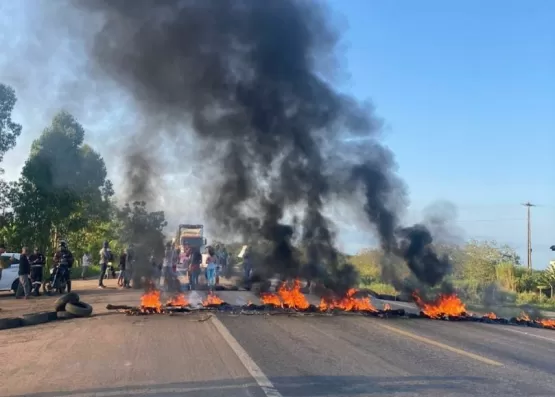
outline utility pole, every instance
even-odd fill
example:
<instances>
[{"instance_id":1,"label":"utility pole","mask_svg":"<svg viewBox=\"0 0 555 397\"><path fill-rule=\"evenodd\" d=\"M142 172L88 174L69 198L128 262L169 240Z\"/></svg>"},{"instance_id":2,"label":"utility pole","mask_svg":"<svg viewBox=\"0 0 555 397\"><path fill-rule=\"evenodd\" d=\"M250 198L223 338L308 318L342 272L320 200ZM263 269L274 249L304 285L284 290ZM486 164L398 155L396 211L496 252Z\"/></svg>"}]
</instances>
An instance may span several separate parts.
<instances>
[{"instance_id":1,"label":"utility pole","mask_svg":"<svg viewBox=\"0 0 555 397\"><path fill-rule=\"evenodd\" d=\"M528 202L521 204L526 207L527 207L527 267L529 272L531 272L532 268L532 257L531 234L531 207L537 206L529 202Z\"/></svg>"}]
</instances>

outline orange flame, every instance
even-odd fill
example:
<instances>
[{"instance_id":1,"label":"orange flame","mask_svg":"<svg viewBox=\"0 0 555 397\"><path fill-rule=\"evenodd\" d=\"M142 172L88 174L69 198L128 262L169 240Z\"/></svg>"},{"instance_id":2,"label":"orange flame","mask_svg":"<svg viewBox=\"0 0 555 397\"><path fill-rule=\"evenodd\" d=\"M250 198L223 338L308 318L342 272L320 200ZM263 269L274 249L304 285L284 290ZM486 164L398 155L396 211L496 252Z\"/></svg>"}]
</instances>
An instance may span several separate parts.
<instances>
[{"instance_id":1,"label":"orange flame","mask_svg":"<svg viewBox=\"0 0 555 397\"><path fill-rule=\"evenodd\" d=\"M359 298L354 298L357 291L356 289L350 289L344 297L339 299L328 299L322 298L319 305L320 310L324 311L326 310L337 309L347 311L378 311L372 304L369 297Z\"/></svg>"},{"instance_id":2,"label":"orange flame","mask_svg":"<svg viewBox=\"0 0 555 397\"><path fill-rule=\"evenodd\" d=\"M214 305L218 305L223 303L225 302L216 295L212 293L211 292L203 302L203 306Z\"/></svg>"},{"instance_id":3,"label":"orange flame","mask_svg":"<svg viewBox=\"0 0 555 397\"><path fill-rule=\"evenodd\" d=\"M147 292L141 296L141 309L148 309L153 310L157 312L161 312L162 304L160 298L161 293L157 290L154 290Z\"/></svg>"},{"instance_id":4,"label":"orange flame","mask_svg":"<svg viewBox=\"0 0 555 397\"><path fill-rule=\"evenodd\" d=\"M465 306L459 298L454 294L450 295L440 294L432 303L425 303L416 292L413 295L415 302L424 314L431 318L439 318L442 316L461 316L465 314L466 310Z\"/></svg>"},{"instance_id":5,"label":"orange flame","mask_svg":"<svg viewBox=\"0 0 555 397\"><path fill-rule=\"evenodd\" d=\"M488 318L494 320L498 318L496 314L492 312L486 314L482 317Z\"/></svg>"},{"instance_id":6,"label":"orange flame","mask_svg":"<svg viewBox=\"0 0 555 397\"><path fill-rule=\"evenodd\" d=\"M553 319L540 319L542 320L538 320L541 325L545 327L551 328L555 328L555 320Z\"/></svg>"},{"instance_id":7,"label":"orange flame","mask_svg":"<svg viewBox=\"0 0 555 397\"><path fill-rule=\"evenodd\" d=\"M517 320L522 321L526 321L530 322L532 321L541 325L544 327L549 328L555 328L555 320L553 319L540 319L532 320L530 316L526 313L525 312L521 312L521 313L517 318Z\"/></svg>"},{"instance_id":8,"label":"orange flame","mask_svg":"<svg viewBox=\"0 0 555 397\"><path fill-rule=\"evenodd\" d=\"M383 308L384 312L385 311L391 310L391 308L390 304L386 303Z\"/></svg>"},{"instance_id":9,"label":"orange flame","mask_svg":"<svg viewBox=\"0 0 555 397\"><path fill-rule=\"evenodd\" d=\"M288 283L283 283L276 293L278 294L266 293L261 294L261 299L262 303L279 307L284 307L298 309L302 310L307 309L310 305L304 294L300 291L301 285L299 280L294 280L292 285L288 285Z\"/></svg>"},{"instance_id":10,"label":"orange flame","mask_svg":"<svg viewBox=\"0 0 555 397\"><path fill-rule=\"evenodd\" d=\"M261 293L260 296L261 302L266 305L270 305L278 307L282 307L283 306L281 301L278 295L277 294L269 293Z\"/></svg>"},{"instance_id":11,"label":"orange flame","mask_svg":"<svg viewBox=\"0 0 555 397\"><path fill-rule=\"evenodd\" d=\"M166 304L169 306L177 306L181 307L188 306L189 304L188 300L186 299L184 294L179 294L179 295L172 297Z\"/></svg>"}]
</instances>

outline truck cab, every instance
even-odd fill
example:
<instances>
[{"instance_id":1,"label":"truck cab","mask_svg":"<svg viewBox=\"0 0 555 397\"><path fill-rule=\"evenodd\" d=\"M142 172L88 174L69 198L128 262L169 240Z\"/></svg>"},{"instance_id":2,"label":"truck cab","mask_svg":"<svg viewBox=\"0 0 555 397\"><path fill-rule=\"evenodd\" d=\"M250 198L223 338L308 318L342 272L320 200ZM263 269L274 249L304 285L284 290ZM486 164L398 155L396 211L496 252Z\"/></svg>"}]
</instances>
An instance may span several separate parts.
<instances>
[{"instance_id":1,"label":"truck cab","mask_svg":"<svg viewBox=\"0 0 555 397\"><path fill-rule=\"evenodd\" d=\"M176 242L180 246L176 248L179 248L183 246L188 246L199 249L200 249L202 253L206 245L206 238L204 238L204 226L201 224L180 224L178 229Z\"/></svg>"}]
</instances>

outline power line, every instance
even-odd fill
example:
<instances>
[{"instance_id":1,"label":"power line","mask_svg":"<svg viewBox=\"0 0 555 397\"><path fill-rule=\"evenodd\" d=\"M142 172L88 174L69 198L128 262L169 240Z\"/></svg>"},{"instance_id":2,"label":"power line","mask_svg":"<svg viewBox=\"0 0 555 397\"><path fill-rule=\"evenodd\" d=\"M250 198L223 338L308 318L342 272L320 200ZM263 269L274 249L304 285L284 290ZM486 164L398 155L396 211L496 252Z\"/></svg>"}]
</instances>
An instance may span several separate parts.
<instances>
[{"instance_id":1,"label":"power line","mask_svg":"<svg viewBox=\"0 0 555 397\"><path fill-rule=\"evenodd\" d=\"M495 219L472 219L456 220L455 223L460 222L464 223L465 222L494 222L513 221L522 221L526 219L524 218L499 218Z\"/></svg>"}]
</instances>

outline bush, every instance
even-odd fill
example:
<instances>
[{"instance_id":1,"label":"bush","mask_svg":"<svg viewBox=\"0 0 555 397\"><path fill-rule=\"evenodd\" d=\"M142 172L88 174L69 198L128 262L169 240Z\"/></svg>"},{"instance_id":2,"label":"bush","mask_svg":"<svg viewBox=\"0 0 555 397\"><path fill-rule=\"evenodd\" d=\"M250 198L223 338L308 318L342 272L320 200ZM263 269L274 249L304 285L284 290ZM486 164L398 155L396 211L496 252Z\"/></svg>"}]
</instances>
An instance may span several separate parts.
<instances>
[{"instance_id":1,"label":"bush","mask_svg":"<svg viewBox=\"0 0 555 397\"><path fill-rule=\"evenodd\" d=\"M551 311L555 311L555 298L550 298L548 299L542 300L541 304L538 305L541 309Z\"/></svg>"},{"instance_id":2,"label":"bush","mask_svg":"<svg viewBox=\"0 0 555 397\"><path fill-rule=\"evenodd\" d=\"M398 293L397 292L393 286L389 284L383 283L369 283L371 284L364 285L361 287L369 289L379 294L388 295L395 295Z\"/></svg>"},{"instance_id":3,"label":"bush","mask_svg":"<svg viewBox=\"0 0 555 397\"><path fill-rule=\"evenodd\" d=\"M512 291L500 291L501 300L503 304L512 305L516 304L518 296L518 294Z\"/></svg>"},{"instance_id":4,"label":"bush","mask_svg":"<svg viewBox=\"0 0 555 397\"><path fill-rule=\"evenodd\" d=\"M539 303L539 295L535 293L531 292L521 292L523 293L518 293L516 297L516 303L517 305L528 304L535 304Z\"/></svg>"}]
</instances>

